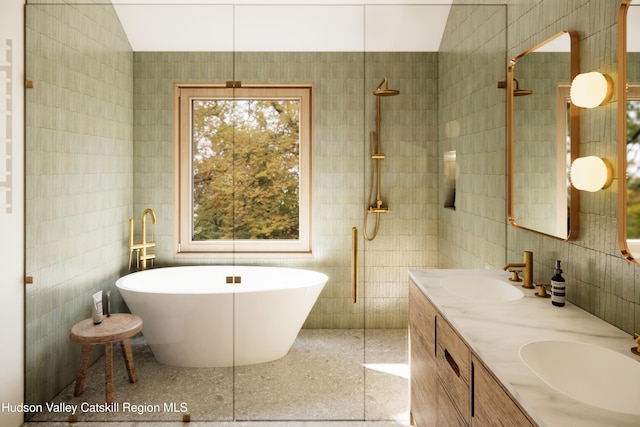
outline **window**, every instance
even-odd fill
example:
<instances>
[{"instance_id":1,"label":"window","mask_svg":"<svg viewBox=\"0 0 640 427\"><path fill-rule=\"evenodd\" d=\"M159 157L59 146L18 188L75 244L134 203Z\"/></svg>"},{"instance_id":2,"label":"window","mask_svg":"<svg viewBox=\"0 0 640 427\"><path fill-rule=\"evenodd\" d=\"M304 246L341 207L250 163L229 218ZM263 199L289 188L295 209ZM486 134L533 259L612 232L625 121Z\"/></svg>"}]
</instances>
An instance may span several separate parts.
<instances>
[{"instance_id":1,"label":"window","mask_svg":"<svg viewBox=\"0 0 640 427\"><path fill-rule=\"evenodd\" d=\"M176 85L178 182L177 209L178 213L177 254L196 255L228 253L307 253L311 251L310 238L311 112L312 86L278 86L234 87Z\"/></svg>"}]
</instances>

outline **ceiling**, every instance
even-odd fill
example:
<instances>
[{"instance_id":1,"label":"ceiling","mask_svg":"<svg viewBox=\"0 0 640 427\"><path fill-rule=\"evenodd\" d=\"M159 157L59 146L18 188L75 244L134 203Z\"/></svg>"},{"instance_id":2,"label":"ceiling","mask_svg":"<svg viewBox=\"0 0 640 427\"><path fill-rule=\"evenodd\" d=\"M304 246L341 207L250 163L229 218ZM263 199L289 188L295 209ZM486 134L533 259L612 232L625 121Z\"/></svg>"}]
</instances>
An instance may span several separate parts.
<instances>
[{"instance_id":1,"label":"ceiling","mask_svg":"<svg viewBox=\"0 0 640 427\"><path fill-rule=\"evenodd\" d=\"M274 51L433 52L438 51L452 0L348 0L344 1L308 0L229 0L225 1L201 0L111 0L134 51Z\"/></svg>"}]
</instances>

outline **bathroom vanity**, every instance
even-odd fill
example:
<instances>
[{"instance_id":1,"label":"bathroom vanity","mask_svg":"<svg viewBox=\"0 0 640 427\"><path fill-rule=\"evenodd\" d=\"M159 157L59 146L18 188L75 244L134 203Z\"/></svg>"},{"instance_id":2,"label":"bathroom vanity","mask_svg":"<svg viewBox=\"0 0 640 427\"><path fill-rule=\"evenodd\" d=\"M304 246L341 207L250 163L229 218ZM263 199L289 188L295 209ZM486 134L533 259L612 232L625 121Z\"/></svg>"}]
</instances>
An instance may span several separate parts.
<instances>
[{"instance_id":1,"label":"bathroom vanity","mask_svg":"<svg viewBox=\"0 0 640 427\"><path fill-rule=\"evenodd\" d=\"M640 384L616 384L608 374L604 385L594 386L590 375L569 375L561 380L571 382L568 395L564 384L550 386L531 360L521 357L521 347L533 343L564 343L585 345L587 350L575 357L576 365L589 358L580 356L591 349L598 349L630 363L630 370L640 372L640 357L632 355L629 349L635 345L630 335L571 304L561 308L552 306L550 299L536 297L534 292L508 282L509 274L496 270L410 270L409 275L409 312L411 383L411 413L413 423L418 426L565 426L570 425L593 426L637 426L640 419L640 404L614 407L629 396L633 403L640 394ZM582 396L570 397L572 386L580 390L592 389L608 395L594 404L585 403ZM542 366L554 365L555 359L542 360ZM534 357L555 357L547 350Z\"/></svg>"}]
</instances>

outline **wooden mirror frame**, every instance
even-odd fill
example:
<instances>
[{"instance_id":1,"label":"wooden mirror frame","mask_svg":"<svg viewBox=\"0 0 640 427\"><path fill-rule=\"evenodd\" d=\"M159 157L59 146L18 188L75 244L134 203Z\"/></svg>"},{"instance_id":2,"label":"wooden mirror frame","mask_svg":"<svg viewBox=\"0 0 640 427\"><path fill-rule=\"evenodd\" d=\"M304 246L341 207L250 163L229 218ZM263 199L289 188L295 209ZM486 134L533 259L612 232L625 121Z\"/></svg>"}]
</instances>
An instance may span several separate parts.
<instances>
[{"instance_id":1,"label":"wooden mirror frame","mask_svg":"<svg viewBox=\"0 0 640 427\"><path fill-rule=\"evenodd\" d=\"M627 243L627 181L626 177L627 165L627 143L626 126L627 116L626 112L627 96L627 32L628 25L627 21L628 13L632 0L622 0L618 15L618 151L617 155L618 183L618 212L617 216L618 224L618 245L623 257L631 262L640 263L633 255Z\"/></svg>"},{"instance_id":2,"label":"wooden mirror frame","mask_svg":"<svg viewBox=\"0 0 640 427\"><path fill-rule=\"evenodd\" d=\"M555 39L566 34L570 37L570 82L579 74L579 49L578 34L574 31L563 31L540 43L511 59L508 65L506 86L507 90L507 211L509 224L517 228L524 229L561 240L573 240L577 238L579 230L579 191L570 185L569 218L569 230L566 238L550 234L531 228L519 225L514 217L513 206L513 171L514 125L514 97L513 93L514 87L514 69L518 60L524 56L531 53ZM571 162L579 157L580 128L579 123L579 108L570 102L570 140Z\"/></svg>"}]
</instances>

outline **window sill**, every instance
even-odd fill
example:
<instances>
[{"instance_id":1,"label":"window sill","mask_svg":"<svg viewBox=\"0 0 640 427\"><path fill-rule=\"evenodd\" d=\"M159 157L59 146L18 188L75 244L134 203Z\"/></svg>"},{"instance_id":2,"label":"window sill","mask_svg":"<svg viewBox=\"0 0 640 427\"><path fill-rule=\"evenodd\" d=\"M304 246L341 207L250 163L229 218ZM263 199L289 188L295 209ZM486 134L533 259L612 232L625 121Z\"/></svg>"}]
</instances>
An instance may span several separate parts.
<instances>
[{"instance_id":1,"label":"window sill","mask_svg":"<svg viewBox=\"0 0 640 427\"><path fill-rule=\"evenodd\" d=\"M173 258L176 259L279 259L313 259L314 257L313 252L175 252Z\"/></svg>"}]
</instances>

